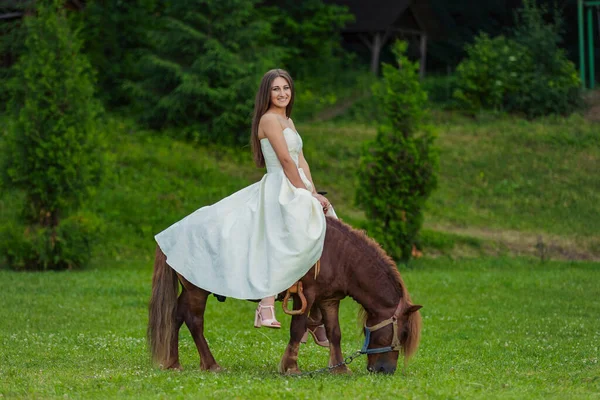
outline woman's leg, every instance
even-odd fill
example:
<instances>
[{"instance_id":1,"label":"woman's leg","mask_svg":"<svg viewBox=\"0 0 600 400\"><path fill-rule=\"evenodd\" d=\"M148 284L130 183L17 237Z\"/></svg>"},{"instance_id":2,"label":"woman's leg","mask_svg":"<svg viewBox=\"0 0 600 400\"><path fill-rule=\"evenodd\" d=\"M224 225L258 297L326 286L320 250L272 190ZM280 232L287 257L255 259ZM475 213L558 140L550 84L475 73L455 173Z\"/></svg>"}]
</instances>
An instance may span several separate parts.
<instances>
[{"instance_id":1,"label":"woman's leg","mask_svg":"<svg viewBox=\"0 0 600 400\"><path fill-rule=\"evenodd\" d=\"M274 308L275 299L274 295L261 300L257 308L255 318L255 327L259 327L263 326L275 328L280 328L281 324L276 319Z\"/></svg>"}]
</instances>

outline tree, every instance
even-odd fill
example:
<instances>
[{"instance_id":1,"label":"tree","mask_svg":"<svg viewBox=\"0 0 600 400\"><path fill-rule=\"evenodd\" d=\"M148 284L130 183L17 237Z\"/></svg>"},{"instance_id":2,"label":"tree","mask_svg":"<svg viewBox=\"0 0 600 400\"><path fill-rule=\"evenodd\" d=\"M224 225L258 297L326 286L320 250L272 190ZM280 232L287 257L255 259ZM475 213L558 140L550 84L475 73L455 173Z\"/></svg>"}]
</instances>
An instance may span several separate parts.
<instances>
[{"instance_id":1,"label":"tree","mask_svg":"<svg viewBox=\"0 0 600 400\"><path fill-rule=\"evenodd\" d=\"M43 269L60 269L80 266L89 256L90 234L96 221L76 213L77 207L100 179L103 167L103 157L100 134L97 128L97 116L102 110L94 97L93 74L88 60L81 52L81 41L71 27L59 0L51 2L37 2L36 16L26 16L24 21L26 29L25 49L14 67L14 75L9 85L11 96L7 111L11 117L3 149L3 183L8 188L22 190L26 196L22 217L27 226L5 226L2 231L0 249L14 268Z\"/></svg>"},{"instance_id":2,"label":"tree","mask_svg":"<svg viewBox=\"0 0 600 400\"><path fill-rule=\"evenodd\" d=\"M562 27L562 18L558 10L554 9L552 22L546 22L547 8L539 5L533 0L524 0L523 7L516 15L515 27L509 37L499 36L492 39L483 34L476 38L475 43L466 47L468 57L463 60L457 69L457 81L454 96L462 108L475 114L483 109L491 109L522 113L531 118L551 114L569 114L582 107L581 86L576 68L560 47Z\"/></svg>"},{"instance_id":3,"label":"tree","mask_svg":"<svg viewBox=\"0 0 600 400\"><path fill-rule=\"evenodd\" d=\"M276 45L269 21L259 17L255 8L257 0L182 0L166 5L164 11L155 21L155 29L149 32L151 47L140 60L138 69L143 79L127 84L141 107L143 118L151 127L158 128L172 126L187 127L190 138L202 142L219 142L227 144L248 144L249 121L252 111L255 92L261 77L266 71L279 65L284 50Z\"/></svg>"},{"instance_id":4,"label":"tree","mask_svg":"<svg viewBox=\"0 0 600 400\"><path fill-rule=\"evenodd\" d=\"M129 104L132 100L129 91L123 86L127 80L134 80L138 77L136 65L139 57L138 51L146 45L146 32L155 29L153 13L162 11L158 6L159 0L87 0L84 9L74 15L81 25L81 37L84 42L84 50L97 73L97 87L102 100L107 107L117 107Z\"/></svg>"},{"instance_id":5,"label":"tree","mask_svg":"<svg viewBox=\"0 0 600 400\"><path fill-rule=\"evenodd\" d=\"M357 195L357 201L364 209L369 220L369 231L393 257L403 260L410 259L414 245L418 243L418 235L423 222L423 208L426 201L436 186L437 180L436 171L438 156L434 144L435 135L431 127L425 125L427 97L420 85L419 79L418 64L410 62L405 55L407 47L406 42L396 42L392 48L398 63L398 68L388 64L383 65L383 80L373 88L384 122L380 126L375 140L365 144L359 164Z\"/></svg>"}]
</instances>

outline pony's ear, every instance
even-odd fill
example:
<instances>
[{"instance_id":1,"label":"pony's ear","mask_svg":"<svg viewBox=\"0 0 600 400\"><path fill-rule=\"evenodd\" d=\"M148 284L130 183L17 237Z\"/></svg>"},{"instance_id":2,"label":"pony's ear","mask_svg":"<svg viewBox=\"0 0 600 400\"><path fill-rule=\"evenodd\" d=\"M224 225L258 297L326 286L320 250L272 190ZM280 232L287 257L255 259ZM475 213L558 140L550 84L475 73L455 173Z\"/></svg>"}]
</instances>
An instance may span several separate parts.
<instances>
[{"instance_id":1,"label":"pony's ear","mask_svg":"<svg viewBox=\"0 0 600 400\"><path fill-rule=\"evenodd\" d=\"M408 316L415 312L419 310L424 306L420 305L411 305L411 306L407 308L404 312L404 316Z\"/></svg>"}]
</instances>

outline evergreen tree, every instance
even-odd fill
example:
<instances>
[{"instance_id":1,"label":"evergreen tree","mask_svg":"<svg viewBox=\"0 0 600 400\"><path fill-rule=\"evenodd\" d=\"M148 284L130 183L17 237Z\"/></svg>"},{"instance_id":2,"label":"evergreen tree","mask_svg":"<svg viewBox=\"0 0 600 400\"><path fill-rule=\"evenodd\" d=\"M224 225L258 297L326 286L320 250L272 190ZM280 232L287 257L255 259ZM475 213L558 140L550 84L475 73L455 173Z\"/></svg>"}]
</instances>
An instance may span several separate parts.
<instances>
[{"instance_id":1,"label":"evergreen tree","mask_svg":"<svg viewBox=\"0 0 600 400\"><path fill-rule=\"evenodd\" d=\"M373 88L384 123L380 126L375 141L366 143L359 163L357 195L357 201L364 209L369 220L369 231L393 257L403 260L409 260L423 222L423 209L426 201L436 186L437 180L436 171L438 156L433 144L435 136L431 128L425 125L427 97L420 85L419 79L418 64L410 62L405 55L407 45L403 42L396 42L393 48L399 67L383 64L383 78L381 83Z\"/></svg>"},{"instance_id":2,"label":"evergreen tree","mask_svg":"<svg viewBox=\"0 0 600 400\"><path fill-rule=\"evenodd\" d=\"M24 46L25 36L25 30L22 26L22 20L18 18L6 21L0 21L0 108L3 112L10 95L8 91L8 87L7 82L9 82L13 75L13 71L12 66L21 53ZM11 11L26 12L27 3L16 3L11 7Z\"/></svg>"},{"instance_id":3,"label":"evergreen tree","mask_svg":"<svg viewBox=\"0 0 600 400\"><path fill-rule=\"evenodd\" d=\"M146 32L153 30L153 13L160 12L159 0L88 0L83 10L73 14L82 27L81 36L84 42L84 50L97 73L97 83L99 94L106 105L110 107L116 107L129 104L132 100L129 92L123 86L127 80L134 80L138 77L136 65L139 56L138 51L146 45Z\"/></svg>"},{"instance_id":4,"label":"evergreen tree","mask_svg":"<svg viewBox=\"0 0 600 400\"><path fill-rule=\"evenodd\" d=\"M139 102L144 119L153 127L177 126L188 127L189 138L203 142L212 141L228 144L248 143L249 126L256 90L261 77L267 70L277 67L284 52L281 47L276 46L270 23L260 17L255 8L257 0L182 0L166 5L164 11L155 23L155 29L148 33L152 48L142 58L138 69L144 79L129 83L128 87Z\"/></svg>"},{"instance_id":5,"label":"evergreen tree","mask_svg":"<svg viewBox=\"0 0 600 400\"><path fill-rule=\"evenodd\" d=\"M13 265L18 268L51 269L69 268L80 265L89 255L88 227L84 219L74 213L80 203L99 181L102 170L102 148L96 120L101 109L94 99L93 77L89 62L81 52L81 43L76 32L72 31L60 1L37 2L36 16L25 16L26 38L24 51L14 68L14 76L10 83L11 99L7 110L11 118L3 148L3 182L8 188L19 189L25 193L24 219L28 226L24 228L4 229L0 245L0 249Z\"/></svg>"}]
</instances>

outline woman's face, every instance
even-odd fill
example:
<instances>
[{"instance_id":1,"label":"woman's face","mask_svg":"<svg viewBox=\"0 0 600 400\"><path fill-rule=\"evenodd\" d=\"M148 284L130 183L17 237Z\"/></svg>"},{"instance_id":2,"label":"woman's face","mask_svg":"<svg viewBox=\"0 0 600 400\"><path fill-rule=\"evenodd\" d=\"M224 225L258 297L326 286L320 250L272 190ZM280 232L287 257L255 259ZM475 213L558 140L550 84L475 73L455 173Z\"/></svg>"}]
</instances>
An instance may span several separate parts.
<instances>
[{"instance_id":1,"label":"woman's face","mask_svg":"<svg viewBox=\"0 0 600 400\"><path fill-rule=\"evenodd\" d=\"M275 106L279 108L285 108L289 103L291 99L291 88L289 84L285 79L281 77L276 77L271 86L271 94L270 99L271 105Z\"/></svg>"}]
</instances>

